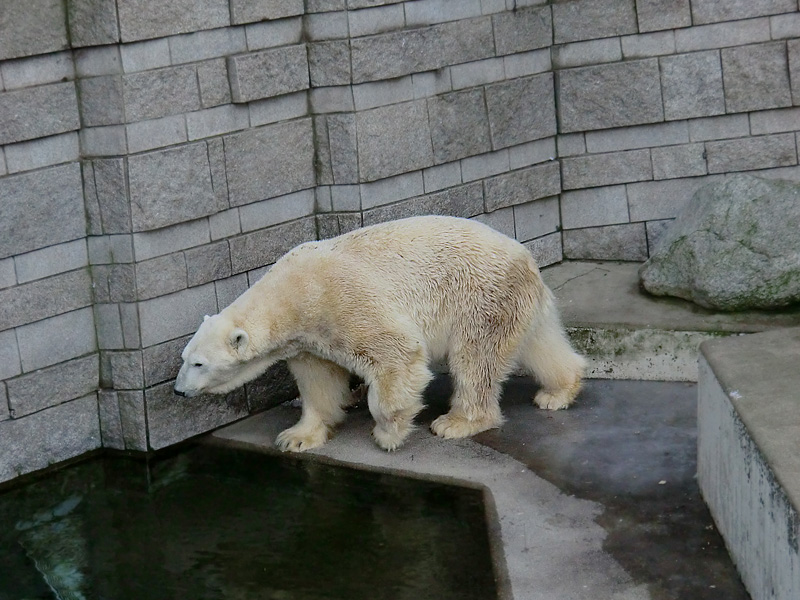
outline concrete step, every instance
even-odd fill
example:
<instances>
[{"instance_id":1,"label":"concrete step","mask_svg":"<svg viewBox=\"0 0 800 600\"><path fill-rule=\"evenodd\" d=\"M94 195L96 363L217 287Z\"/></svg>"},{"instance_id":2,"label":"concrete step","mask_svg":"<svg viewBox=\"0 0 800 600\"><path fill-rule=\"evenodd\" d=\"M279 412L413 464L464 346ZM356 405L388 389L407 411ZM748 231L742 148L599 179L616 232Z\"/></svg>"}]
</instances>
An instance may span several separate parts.
<instances>
[{"instance_id":1,"label":"concrete step","mask_svg":"<svg viewBox=\"0 0 800 600\"><path fill-rule=\"evenodd\" d=\"M730 339L707 342L702 345L699 365L698 404L698 477L701 491L728 546L731 555L753 600L797 600L800 596L800 451L800 327Z\"/></svg>"},{"instance_id":2,"label":"concrete step","mask_svg":"<svg viewBox=\"0 0 800 600\"><path fill-rule=\"evenodd\" d=\"M735 313L723 313L707 310L683 300L650 296L639 290L638 269L641 263L609 262L565 262L542 269L543 278L556 295L564 324L577 350L589 358L589 378L679 381L697 381L698 346L704 341L744 333L753 333L800 325L800 308L787 311L747 311Z\"/></svg>"}]
</instances>

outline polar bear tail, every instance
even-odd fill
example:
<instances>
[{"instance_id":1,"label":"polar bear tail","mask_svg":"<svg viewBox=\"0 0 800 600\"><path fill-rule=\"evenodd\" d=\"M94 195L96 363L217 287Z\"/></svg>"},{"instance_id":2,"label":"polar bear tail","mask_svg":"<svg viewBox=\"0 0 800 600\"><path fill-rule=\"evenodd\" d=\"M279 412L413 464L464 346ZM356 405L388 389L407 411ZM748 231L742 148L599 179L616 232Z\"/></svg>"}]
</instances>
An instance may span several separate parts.
<instances>
[{"instance_id":1,"label":"polar bear tail","mask_svg":"<svg viewBox=\"0 0 800 600\"><path fill-rule=\"evenodd\" d=\"M519 364L531 374L542 385L535 397L533 402L541 408L554 410L566 408L573 403L582 386L581 380L586 366L586 360L574 351L566 336L552 295L548 289L523 339L518 357Z\"/></svg>"}]
</instances>

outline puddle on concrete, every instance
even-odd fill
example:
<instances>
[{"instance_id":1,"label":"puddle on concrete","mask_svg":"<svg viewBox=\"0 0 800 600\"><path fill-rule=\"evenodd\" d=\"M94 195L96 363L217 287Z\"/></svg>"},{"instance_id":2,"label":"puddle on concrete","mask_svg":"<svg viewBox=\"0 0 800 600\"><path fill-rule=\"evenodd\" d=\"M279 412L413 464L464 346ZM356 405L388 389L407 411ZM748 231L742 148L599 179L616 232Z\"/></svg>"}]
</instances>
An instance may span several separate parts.
<instances>
[{"instance_id":1,"label":"puddle on concrete","mask_svg":"<svg viewBox=\"0 0 800 600\"><path fill-rule=\"evenodd\" d=\"M101 600L193 599L348 600L492 599L497 598L481 491L227 448L197 446L179 454L147 463L123 458L99 458L77 464L0 495L0 600L40 599Z\"/></svg>"}]
</instances>

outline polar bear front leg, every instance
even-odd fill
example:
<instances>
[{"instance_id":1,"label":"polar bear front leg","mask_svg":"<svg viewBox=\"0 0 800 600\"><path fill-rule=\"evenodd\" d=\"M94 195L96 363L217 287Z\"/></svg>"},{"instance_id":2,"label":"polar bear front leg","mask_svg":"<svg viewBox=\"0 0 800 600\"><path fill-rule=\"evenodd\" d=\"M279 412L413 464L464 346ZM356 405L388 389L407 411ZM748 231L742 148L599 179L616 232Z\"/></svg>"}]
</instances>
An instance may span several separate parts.
<instances>
[{"instance_id":1,"label":"polar bear front leg","mask_svg":"<svg viewBox=\"0 0 800 600\"><path fill-rule=\"evenodd\" d=\"M302 416L296 425L281 432L277 437L276 444L283 451L299 452L322 446L328 440L333 428L346 417L343 408L351 402L351 396L349 388L349 373L334 363L303 353L287 361L289 368L296 380L302 401Z\"/></svg>"}]
</instances>

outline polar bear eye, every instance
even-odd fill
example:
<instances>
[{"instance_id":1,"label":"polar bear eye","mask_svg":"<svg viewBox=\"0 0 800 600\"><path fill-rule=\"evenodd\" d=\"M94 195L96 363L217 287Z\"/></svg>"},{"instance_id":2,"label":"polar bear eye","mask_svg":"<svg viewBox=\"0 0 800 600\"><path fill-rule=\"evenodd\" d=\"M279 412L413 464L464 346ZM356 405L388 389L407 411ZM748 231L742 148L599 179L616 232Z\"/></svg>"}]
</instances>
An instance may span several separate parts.
<instances>
[{"instance_id":1,"label":"polar bear eye","mask_svg":"<svg viewBox=\"0 0 800 600\"><path fill-rule=\"evenodd\" d=\"M201 367L205 365L201 362L195 362L191 364L193 365L191 366L196 367Z\"/></svg>"}]
</instances>

